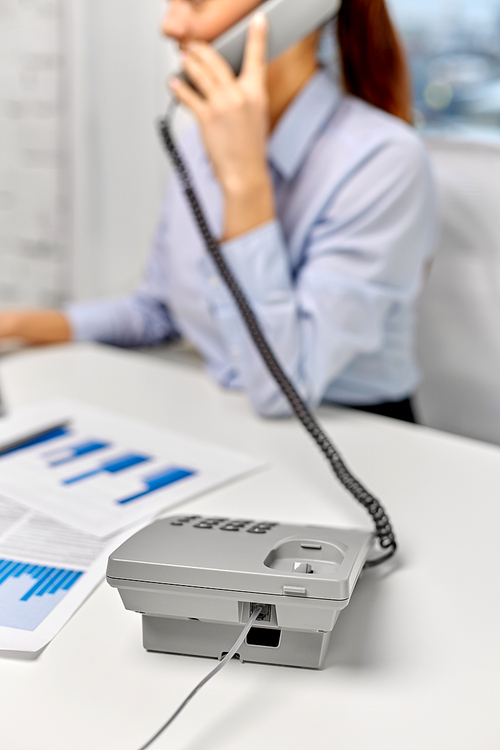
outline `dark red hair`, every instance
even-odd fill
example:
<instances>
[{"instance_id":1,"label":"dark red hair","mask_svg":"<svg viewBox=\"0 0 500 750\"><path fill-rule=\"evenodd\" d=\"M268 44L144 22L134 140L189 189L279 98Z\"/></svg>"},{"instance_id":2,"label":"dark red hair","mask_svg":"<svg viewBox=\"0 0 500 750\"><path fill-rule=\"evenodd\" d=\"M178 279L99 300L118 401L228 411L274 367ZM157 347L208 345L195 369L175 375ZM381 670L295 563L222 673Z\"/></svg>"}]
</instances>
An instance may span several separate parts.
<instances>
[{"instance_id":1,"label":"dark red hair","mask_svg":"<svg viewBox=\"0 0 500 750\"><path fill-rule=\"evenodd\" d=\"M338 16L337 31L341 56L344 84L346 91L393 115L397 116L408 122L412 121L411 87L407 63L401 42L391 20L384 0L343 0Z\"/></svg>"}]
</instances>

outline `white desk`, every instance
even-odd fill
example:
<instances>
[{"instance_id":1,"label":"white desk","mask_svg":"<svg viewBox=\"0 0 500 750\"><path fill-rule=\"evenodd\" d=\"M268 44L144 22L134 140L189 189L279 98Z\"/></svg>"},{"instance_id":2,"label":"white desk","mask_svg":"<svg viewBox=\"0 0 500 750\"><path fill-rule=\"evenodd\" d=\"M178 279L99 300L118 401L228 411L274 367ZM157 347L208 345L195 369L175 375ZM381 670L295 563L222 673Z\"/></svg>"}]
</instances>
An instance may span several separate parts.
<instances>
[{"instance_id":1,"label":"white desk","mask_svg":"<svg viewBox=\"0 0 500 750\"><path fill-rule=\"evenodd\" d=\"M323 409L319 415L350 466L386 504L398 534L400 552L394 569L365 571L348 606L335 626L324 672L232 663L201 692L155 746L159 750L300 750L307 748L350 750L497 750L500 746L500 601L498 579L500 556L500 448L357 412ZM223 392L198 370L140 355L91 345L75 345L18 354L2 359L0 373L4 393L10 408L57 394L73 396L205 439L269 459L272 468L182 506L191 512L370 527L364 513L336 483L319 452L295 421L264 421L253 414L243 395ZM191 689L214 665L213 661L145 652L141 647L140 616L125 611L116 592L103 583L35 662L0 661L0 746L6 750L135 750L158 728Z\"/></svg>"}]
</instances>

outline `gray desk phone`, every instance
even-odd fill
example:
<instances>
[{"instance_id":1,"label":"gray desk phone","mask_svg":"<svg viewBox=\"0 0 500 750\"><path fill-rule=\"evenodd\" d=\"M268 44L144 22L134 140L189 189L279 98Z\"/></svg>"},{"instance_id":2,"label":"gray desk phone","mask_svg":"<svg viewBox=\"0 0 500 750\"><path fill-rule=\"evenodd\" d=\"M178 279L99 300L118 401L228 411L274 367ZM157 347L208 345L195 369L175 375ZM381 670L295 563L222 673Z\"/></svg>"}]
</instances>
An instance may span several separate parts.
<instances>
[{"instance_id":1,"label":"gray desk phone","mask_svg":"<svg viewBox=\"0 0 500 750\"><path fill-rule=\"evenodd\" d=\"M366 531L286 524L216 517L175 516L160 520L141 530L125 542L110 556L107 571L107 583L117 588L126 608L143 614L143 647L153 651L221 658L235 640L257 605L263 610L237 653L242 661L315 668L322 668L331 633L339 613L349 602L353 589L372 546L374 535Z\"/></svg>"}]
</instances>

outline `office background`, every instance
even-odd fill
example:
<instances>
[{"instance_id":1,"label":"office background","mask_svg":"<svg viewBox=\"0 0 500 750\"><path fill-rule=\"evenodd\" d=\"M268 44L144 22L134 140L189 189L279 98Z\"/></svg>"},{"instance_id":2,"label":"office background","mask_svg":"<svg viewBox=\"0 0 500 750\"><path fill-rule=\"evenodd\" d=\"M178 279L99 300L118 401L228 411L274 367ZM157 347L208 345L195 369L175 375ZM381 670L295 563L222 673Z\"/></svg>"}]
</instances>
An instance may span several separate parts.
<instances>
[{"instance_id":1,"label":"office background","mask_svg":"<svg viewBox=\"0 0 500 750\"><path fill-rule=\"evenodd\" d=\"M140 278L168 177L169 164L155 131L155 122L166 107L166 78L178 65L175 48L161 37L159 27L165 0L0 0L0 308L63 305L66 301L119 295L128 291ZM427 425L500 444L500 348L496 329L500 307L500 222L497 208L500 197L500 0L388 0L410 54L415 92L415 119L428 141L440 188L443 222L441 244L423 297L418 346L423 376L417 399L419 418ZM176 115L176 129L185 127L187 115Z\"/></svg>"},{"instance_id":2,"label":"office background","mask_svg":"<svg viewBox=\"0 0 500 750\"><path fill-rule=\"evenodd\" d=\"M81 298L118 293L130 287L137 278L154 225L158 203L166 175L166 164L155 137L152 121L163 105L163 71L169 66L168 51L156 32L163 7L161 0L33 0L0 0L0 306L58 305L71 297Z\"/></svg>"},{"instance_id":3,"label":"office background","mask_svg":"<svg viewBox=\"0 0 500 750\"><path fill-rule=\"evenodd\" d=\"M57 306L68 300L124 293L137 281L149 246L168 173L168 164L155 134L154 121L165 107L165 74L175 66L175 52L157 31L165 0L4 0L0 0L0 307L35 305ZM416 123L428 133L500 143L500 0L389 0L411 56L415 90Z\"/></svg>"}]
</instances>

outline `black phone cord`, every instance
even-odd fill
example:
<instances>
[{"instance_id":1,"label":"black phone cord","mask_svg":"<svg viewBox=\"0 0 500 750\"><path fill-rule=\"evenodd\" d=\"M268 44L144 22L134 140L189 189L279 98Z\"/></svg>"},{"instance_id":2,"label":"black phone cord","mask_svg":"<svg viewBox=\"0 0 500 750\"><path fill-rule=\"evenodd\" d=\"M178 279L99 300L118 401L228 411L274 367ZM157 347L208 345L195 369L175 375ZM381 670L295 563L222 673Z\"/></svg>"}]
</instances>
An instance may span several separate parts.
<instances>
[{"instance_id":1,"label":"black phone cord","mask_svg":"<svg viewBox=\"0 0 500 750\"><path fill-rule=\"evenodd\" d=\"M262 331L258 321L244 294L227 265L221 251L220 246L211 233L195 192L186 166L171 136L169 125L166 118L160 121L161 136L175 167L208 251L235 301L253 340L268 369L288 401L294 413L317 444L329 462L336 476L343 485L368 512L373 521L378 542L385 553L365 562L365 567L373 567L391 558L396 551L397 545L394 532L386 512L381 504L349 471L336 449L321 428L277 360Z\"/></svg>"}]
</instances>

